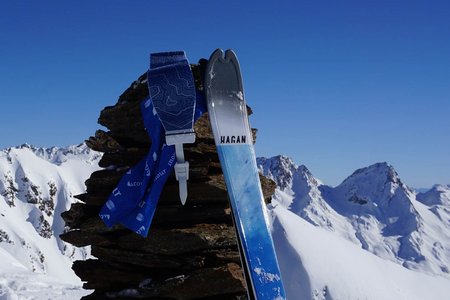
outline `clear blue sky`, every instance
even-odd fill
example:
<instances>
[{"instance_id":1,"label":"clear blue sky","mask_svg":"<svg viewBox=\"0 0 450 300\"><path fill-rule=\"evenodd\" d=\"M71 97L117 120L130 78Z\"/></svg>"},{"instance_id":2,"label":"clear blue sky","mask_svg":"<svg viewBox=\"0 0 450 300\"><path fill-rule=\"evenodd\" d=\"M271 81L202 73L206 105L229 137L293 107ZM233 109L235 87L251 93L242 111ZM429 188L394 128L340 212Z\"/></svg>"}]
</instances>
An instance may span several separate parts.
<instances>
[{"instance_id":1,"label":"clear blue sky","mask_svg":"<svg viewBox=\"0 0 450 300\"><path fill-rule=\"evenodd\" d=\"M299 164L304 164L325 183L336 185L357 168L384 160L394 166L407 185L426 188L434 183L450 183L450 1L313 1L151 1L147 0L71 1L17 1L0 2L0 148L28 143L38 146L67 145L81 142L100 128L96 123L100 110L107 105L113 105L123 90L147 68L149 52L184 49L192 62L209 55L216 48L233 48L237 53L242 67L247 101L255 113L250 122L259 129L256 152L258 156L289 155Z\"/></svg>"}]
</instances>

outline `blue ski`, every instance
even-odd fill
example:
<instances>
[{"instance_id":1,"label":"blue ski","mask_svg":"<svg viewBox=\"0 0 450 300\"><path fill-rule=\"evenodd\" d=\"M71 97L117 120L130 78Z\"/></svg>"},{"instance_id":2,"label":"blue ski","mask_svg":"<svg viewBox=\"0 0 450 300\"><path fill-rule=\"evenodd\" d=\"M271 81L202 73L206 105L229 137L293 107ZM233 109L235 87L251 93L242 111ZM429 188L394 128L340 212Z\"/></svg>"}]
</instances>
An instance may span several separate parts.
<instances>
[{"instance_id":1,"label":"blue ski","mask_svg":"<svg viewBox=\"0 0 450 300\"><path fill-rule=\"evenodd\" d=\"M236 56L233 51L227 50L224 57L223 51L219 49L212 54L206 71L205 86L209 116L221 165L223 171L242 251L241 258L246 266L250 283L248 287L249 297L252 293L256 299L261 300L286 299L272 239L268 226L268 217L261 188L248 118L239 66Z\"/></svg>"}]
</instances>

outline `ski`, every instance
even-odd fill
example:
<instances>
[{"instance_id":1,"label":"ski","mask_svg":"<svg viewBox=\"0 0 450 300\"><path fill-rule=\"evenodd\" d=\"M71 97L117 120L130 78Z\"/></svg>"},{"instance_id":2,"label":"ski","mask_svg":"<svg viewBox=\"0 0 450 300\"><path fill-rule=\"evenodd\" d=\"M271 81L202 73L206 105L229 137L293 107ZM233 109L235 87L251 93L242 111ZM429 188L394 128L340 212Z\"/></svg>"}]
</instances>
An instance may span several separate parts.
<instances>
[{"instance_id":1,"label":"ski","mask_svg":"<svg viewBox=\"0 0 450 300\"><path fill-rule=\"evenodd\" d=\"M238 61L233 51L227 50L224 55L223 51L218 48L211 56L205 74L205 89L209 116L219 156L235 221L243 263L243 267L247 266L249 296L259 300L268 299L286 299L279 268L268 224L268 219L257 168L253 144L243 92L242 80Z\"/></svg>"}]
</instances>

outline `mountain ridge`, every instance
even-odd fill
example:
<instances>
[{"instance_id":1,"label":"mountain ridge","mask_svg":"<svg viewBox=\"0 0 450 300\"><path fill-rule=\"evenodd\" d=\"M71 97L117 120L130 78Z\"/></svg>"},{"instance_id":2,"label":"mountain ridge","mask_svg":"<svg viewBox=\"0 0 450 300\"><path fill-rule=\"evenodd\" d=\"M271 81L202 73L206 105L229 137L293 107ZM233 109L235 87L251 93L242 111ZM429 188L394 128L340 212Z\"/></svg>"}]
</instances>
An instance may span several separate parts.
<instances>
[{"instance_id":1,"label":"mountain ridge","mask_svg":"<svg viewBox=\"0 0 450 300\"><path fill-rule=\"evenodd\" d=\"M397 290L386 286L387 291L379 294L371 292L370 288L361 292L343 290L340 286L348 287L363 270L340 265L338 261L333 260L335 256L344 261L348 261L345 250L357 256L358 261L372 268L381 264L399 276L406 276L402 288L407 288L419 272L425 274L418 276L436 290L437 283L449 279L450 253L450 185L437 185L425 192L417 193L404 184L393 167L386 162L378 163L356 170L337 186L331 187L316 179L306 166L297 164L289 157L280 155L272 158L258 158L257 162L260 172L275 181L277 185L269 210L273 222L272 227L275 242L283 273L288 278L287 287L291 295L312 295L310 299L333 299L333 296L354 299L364 296L370 300L382 295L400 295ZM94 171L99 169L97 163L101 155L82 144L65 147L40 148L25 144L20 146L0 150L0 269L7 273L0 274L0 292L3 287L12 295L21 294L16 288L18 281L25 281L29 278L53 278L49 287L55 287L54 278L66 285L54 289L60 293L76 289L78 295L89 292L81 291L81 283L70 268L73 260L89 257L89 249L78 249L61 241L58 235L66 230L60 214L76 201L72 196L85 191L84 181ZM341 251L335 255L323 253L322 259L341 271L342 280L337 282L325 272L321 272L312 258L319 249L313 249L318 245L332 249L334 244ZM449 291L443 288L429 295L443 295ZM309 234L317 235L331 240L322 242L317 238L312 238ZM376 270L364 270L366 276L375 276ZM431 276L439 276L434 284ZM357 287L365 289L360 281ZM357 255L357 249L364 251ZM424 287L419 294L424 295Z\"/></svg>"},{"instance_id":2,"label":"mountain ridge","mask_svg":"<svg viewBox=\"0 0 450 300\"><path fill-rule=\"evenodd\" d=\"M446 206L450 190L448 185L438 186L423 198L402 182L394 167L385 162L375 164L356 170L337 186L332 187L316 180L308 169L298 167L294 164L282 164L279 160L286 162L293 161L281 156L258 159L260 172L273 178L274 173L284 179L282 186L278 185L269 207L272 223L272 233L283 278L288 278L285 287L288 298L321 300L338 299L445 299L450 292L449 268L450 264L450 206ZM278 166L274 172L271 166Z\"/></svg>"},{"instance_id":3,"label":"mountain ridge","mask_svg":"<svg viewBox=\"0 0 450 300\"><path fill-rule=\"evenodd\" d=\"M23 270L31 273L47 275L58 281L68 284L81 285L80 281L70 268L73 260L86 258L89 254L89 249L76 248L62 241L58 236L66 230L60 214L67 210L76 200L73 196L84 191L84 181L93 171L98 169L98 162L100 154L91 150L84 144L61 147L42 148L24 144L16 147L11 147L0 150L0 251L3 256L16 258L10 263L10 267L18 266ZM7 270L6 264L1 267Z\"/></svg>"},{"instance_id":4,"label":"mountain ridge","mask_svg":"<svg viewBox=\"0 0 450 300\"><path fill-rule=\"evenodd\" d=\"M274 173L284 178L283 185L279 185L272 200L314 225L334 232L379 257L390 260L410 269L449 278L450 254L446 249L450 249L450 227L445 221L450 211L450 185L437 185L426 193L416 193L402 182L394 167L385 162L377 163L357 170L335 187L328 186L317 181L308 169L285 163L292 161L282 156L276 156L269 159L258 159L259 170L270 177ZM435 205L426 207L427 202ZM438 228L446 228L440 232ZM436 200L437 196L443 197Z\"/></svg>"}]
</instances>

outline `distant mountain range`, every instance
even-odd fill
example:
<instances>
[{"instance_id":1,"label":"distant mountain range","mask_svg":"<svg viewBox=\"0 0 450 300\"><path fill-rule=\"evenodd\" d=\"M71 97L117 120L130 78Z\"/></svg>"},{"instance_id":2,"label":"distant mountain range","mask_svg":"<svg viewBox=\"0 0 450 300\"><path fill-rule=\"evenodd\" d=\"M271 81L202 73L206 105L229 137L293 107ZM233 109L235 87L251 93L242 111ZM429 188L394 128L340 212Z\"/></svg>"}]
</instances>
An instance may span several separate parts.
<instances>
[{"instance_id":1,"label":"distant mountain range","mask_svg":"<svg viewBox=\"0 0 450 300\"><path fill-rule=\"evenodd\" d=\"M72 261L86 258L89 254L89 248L77 248L62 241L58 236L65 231L65 225L60 213L69 209L70 205L77 200L72 196L85 192L84 182L92 172L98 169L98 161L102 155L91 150L84 144L62 148L38 148L25 144L19 147L8 148L0 151L0 299L15 299L12 295L16 296L21 299L33 296L29 291L35 289L47 289L48 297L52 297L51 291L58 291L60 297L64 294L58 286L65 283L70 291L75 286L81 287L81 281L71 270ZM43 277L48 277L52 283L48 285L42 282ZM2 298L2 291L11 297Z\"/></svg>"},{"instance_id":2,"label":"distant mountain range","mask_svg":"<svg viewBox=\"0 0 450 300\"><path fill-rule=\"evenodd\" d=\"M379 163L357 170L336 187L330 187L317 180L305 166L297 166L289 157L278 156L270 158L258 158L257 162L261 172L276 182L277 188L269 207L274 238L287 292L294 299L431 299L446 298L450 293L450 185L437 185L425 192L418 193L403 183L392 166L386 163ZM19 147L0 150L0 295L30 297L31 289L41 288L56 291L66 299L77 299L81 283L71 270L72 261L89 257L89 248L76 248L60 240L58 236L66 230L61 215L76 199L72 196L85 192L84 181L97 169L101 154L91 150L84 144L62 148L37 148L26 144ZM24 283L18 288L19 280Z\"/></svg>"},{"instance_id":3,"label":"distant mountain range","mask_svg":"<svg viewBox=\"0 0 450 300\"><path fill-rule=\"evenodd\" d=\"M276 182L278 187L272 201L274 221L274 234L276 239L289 234L285 220L288 211L314 226L325 230L352 243L361 249L405 268L429 275L423 282L437 276L442 277L436 282L444 280L450 288L450 185L436 185L427 192L417 193L402 182L394 168L386 163L379 163L357 170L335 188L323 184L316 179L305 166L296 166L290 158L283 156L277 156L272 158L258 158L258 164L261 172ZM352 299L361 298L376 299L441 299L446 297L432 297L430 293L426 298L419 298L420 292L412 293L412 298L405 297L402 293L396 295L390 289L388 294L371 294L372 283L368 282L369 287L359 287L366 292L359 294L347 293L357 289L344 290L337 285L332 288L335 296L340 295L339 299ZM306 237L301 240L301 231L295 231L288 240L278 243L282 257L289 257L289 251L295 251L300 256L310 242ZM358 279L351 276L347 277L346 268L353 268L349 266L339 270L336 275L356 283ZM335 262L340 257L330 249L328 258ZM306 269L304 276L314 276L317 269ZM392 278L386 274L384 278L401 282L395 288L402 289L401 279ZM370 277L371 270L360 270L360 276ZM300 248L285 250L294 244L293 239L300 243ZM294 292L308 289L303 285L299 285ZM433 291L439 295L445 293L438 288ZM324 284L330 294L331 286ZM386 286L387 282L380 283L378 279L376 283ZM300 263L306 268L305 263ZM410 290L415 290L413 285Z\"/></svg>"}]
</instances>

